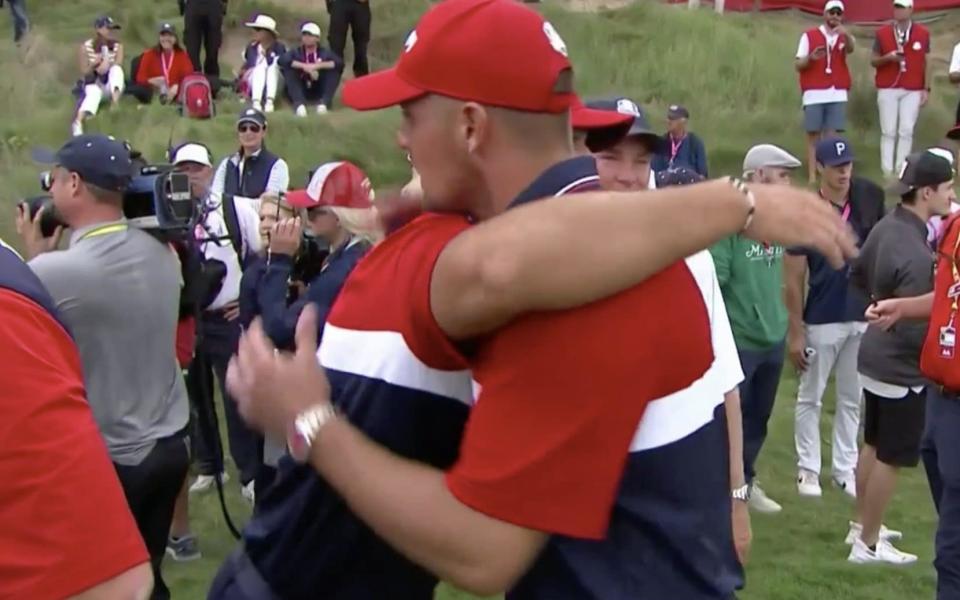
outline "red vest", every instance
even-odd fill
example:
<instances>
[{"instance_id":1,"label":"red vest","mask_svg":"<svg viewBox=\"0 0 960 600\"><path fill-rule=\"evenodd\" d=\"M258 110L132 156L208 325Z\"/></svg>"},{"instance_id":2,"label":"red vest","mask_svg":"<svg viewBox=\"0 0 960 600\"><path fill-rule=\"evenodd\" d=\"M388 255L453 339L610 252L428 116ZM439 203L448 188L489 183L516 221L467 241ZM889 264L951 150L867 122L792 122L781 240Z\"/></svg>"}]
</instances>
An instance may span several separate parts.
<instances>
[{"instance_id":1,"label":"red vest","mask_svg":"<svg viewBox=\"0 0 960 600\"><path fill-rule=\"evenodd\" d=\"M927 86L925 79L926 60L930 47L930 39L929 30L921 24L912 23L909 34L909 38L903 46L903 50L906 63L906 70L902 71L898 62L886 63L876 69L875 84L878 89L899 88L909 90L924 90ZM880 56L886 55L897 50L897 42L893 24L889 24L882 27L877 31L876 38L880 48Z\"/></svg>"},{"instance_id":2,"label":"red vest","mask_svg":"<svg viewBox=\"0 0 960 600\"><path fill-rule=\"evenodd\" d=\"M810 29L805 33L809 44L809 53L812 54L815 49L822 46L828 50L830 61L830 73L827 72L828 61L826 56L816 60L811 57L807 68L800 72L800 86L802 91L815 90L824 90L832 88L849 90L851 86L851 76L846 60L846 40L844 36L840 36L831 50L828 46L826 37L819 27Z\"/></svg>"},{"instance_id":3,"label":"red vest","mask_svg":"<svg viewBox=\"0 0 960 600\"><path fill-rule=\"evenodd\" d=\"M960 260L960 213L955 213L943 225L943 234L938 246L934 280L934 298L927 332L921 352L920 367L923 374L935 383L943 386L954 392L960 391L960 347L956 346L957 339L950 340L951 327L955 331L960 325L960 315L954 309L954 299L950 297L951 288L955 286L960 290L960 263L955 277L954 262ZM960 296L956 304L960 308Z\"/></svg>"}]
</instances>

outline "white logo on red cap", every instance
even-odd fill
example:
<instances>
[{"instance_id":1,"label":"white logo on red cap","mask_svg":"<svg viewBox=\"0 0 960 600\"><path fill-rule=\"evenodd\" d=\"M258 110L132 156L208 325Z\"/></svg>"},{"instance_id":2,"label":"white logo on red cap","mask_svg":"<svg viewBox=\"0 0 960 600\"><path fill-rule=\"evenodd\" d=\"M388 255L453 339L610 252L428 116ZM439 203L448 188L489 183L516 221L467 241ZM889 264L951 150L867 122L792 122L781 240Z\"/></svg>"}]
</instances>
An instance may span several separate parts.
<instances>
[{"instance_id":1,"label":"white logo on red cap","mask_svg":"<svg viewBox=\"0 0 960 600\"><path fill-rule=\"evenodd\" d=\"M406 53L410 52L418 40L418 38L416 30L413 30L408 36L404 44L405 51Z\"/></svg>"},{"instance_id":2,"label":"white logo on red cap","mask_svg":"<svg viewBox=\"0 0 960 600\"><path fill-rule=\"evenodd\" d=\"M551 23L545 21L543 25L543 31L553 49L564 57L568 56L567 48L565 43Z\"/></svg>"}]
</instances>

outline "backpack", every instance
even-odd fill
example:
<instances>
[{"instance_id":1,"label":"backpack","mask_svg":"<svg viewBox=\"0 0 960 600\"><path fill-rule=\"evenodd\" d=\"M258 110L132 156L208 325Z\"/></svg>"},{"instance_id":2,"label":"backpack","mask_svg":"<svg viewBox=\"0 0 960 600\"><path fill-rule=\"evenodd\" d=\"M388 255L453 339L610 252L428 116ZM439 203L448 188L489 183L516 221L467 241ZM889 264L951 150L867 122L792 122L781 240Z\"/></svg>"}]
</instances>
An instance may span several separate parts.
<instances>
[{"instance_id":1,"label":"backpack","mask_svg":"<svg viewBox=\"0 0 960 600\"><path fill-rule=\"evenodd\" d=\"M185 77L181 83L180 90L181 105L180 110L182 115L189 118L204 119L212 118L215 114L212 87L206 76L200 73L194 73Z\"/></svg>"},{"instance_id":2,"label":"backpack","mask_svg":"<svg viewBox=\"0 0 960 600\"><path fill-rule=\"evenodd\" d=\"M924 376L951 391L960 391L960 347L957 347L956 331L960 323L960 316L957 309L960 305L960 212L950 217L943 226L943 233L937 248L932 309L920 359L920 369Z\"/></svg>"}]
</instances>

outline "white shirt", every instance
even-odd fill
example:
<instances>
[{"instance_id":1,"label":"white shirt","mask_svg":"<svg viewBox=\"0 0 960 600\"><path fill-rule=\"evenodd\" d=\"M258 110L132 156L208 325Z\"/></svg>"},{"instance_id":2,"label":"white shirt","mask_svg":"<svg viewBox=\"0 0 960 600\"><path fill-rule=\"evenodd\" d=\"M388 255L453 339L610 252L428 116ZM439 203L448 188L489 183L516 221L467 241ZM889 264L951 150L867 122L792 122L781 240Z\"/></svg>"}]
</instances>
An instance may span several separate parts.
<instances>
[{"instance_id":1,"label":"white shirt","mask_svg":"<svg viewBox=\"0 0 960 600\"><path fill-rule=\"evenodd\" d=\"M283 158L278 158L276 162L271 169L264 193L277 194L284 192L289 188L290 177L288 165ZM238 166L239 175L242 179L245 161L240 159L239 154L234 154L221 161L216 170L211 188L211 194L222 195L225 191L225 185L227 165L231 163ZM240 196L234 196L247 201L241 204L246 204L252 207L255 213L259 214L260 198L248 198ZM260 153L259 149L254 156Z\"/></svg>"},{"instance_id":2,"label":"white shirt","mask_svg":"<svg viewBox=\"0 0 960 600\"><path fill-rule=\"evenodd\" d=\"M709 319L714 356L714 361L703 376L687 388L650 402L631 445L632 452L664 446L686 437L712 421L716 407L724 403L724 395L738 386L744 378L712 257L708 251L702 251L687 258L686 263L700 290Z\"/></svg>"},{"instance_id":3,"label":"white shirt","mask_svg":"<svg viewBox=\"0 0 960 600\"><path fill-rule=\"evenodd\" d=\"M949 68L949 73L960 73L960 43L954 46Z\"/></svg>"},{"instance_id":4,"label":"white shirt","mask_svg":"<svg viewBox=\"0 0 960 600\"><path fill-rule=\"evenodd\" d=\"M910 391L919 394L923 390L925 386L920 386L908 387L884 382L874 379L861 373L858 373L862 387L873 394L880 397L890 399L901 399L907 396Z\"/></svg>"},{"instance_id":5,"label":"white shirt","mask_svg":"<svg viewBox=\"0 0 960 600\"><path fill-rule=\"evenodd\" d=\"M847 90L838 89L832 87L825 90L808 90L803 93L802 102L803 106L837 102L845 102L849 99ZM805 58L811 54L810 43L807 34L805 33L801 36L798 48L796 58L800 59ZM828 51L832 50L838 41L840 35L829 30L823 25L818 28L826 38Z\"/></svg>"},{"instance_id":6,"label":"white shirt","mask_svg":"<svg viewBox=\"0 0 960 600\"><path fill-rule=\"evenodd\" d=\"M230 240L222 205L220 194L211 193L206 202L210 209L201 225L197 227L195 234L204 257L222 262L226 267L226 273L221 289L207 310L217 310L238 299L242 270L239 258ZM261 241L259 233L259 216L247 202L235 201L236 212L241 236L241 247L246 256L259 252L261 248Z\"/></svg>"}]
</instances>

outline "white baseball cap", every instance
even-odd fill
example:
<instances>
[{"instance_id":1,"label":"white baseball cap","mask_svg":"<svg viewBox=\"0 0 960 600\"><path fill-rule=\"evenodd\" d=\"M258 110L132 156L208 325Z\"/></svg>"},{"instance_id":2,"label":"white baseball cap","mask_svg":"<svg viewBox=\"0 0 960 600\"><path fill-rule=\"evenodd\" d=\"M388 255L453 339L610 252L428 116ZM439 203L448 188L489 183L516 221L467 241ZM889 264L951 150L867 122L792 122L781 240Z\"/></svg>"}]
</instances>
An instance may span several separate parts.
<instances>
[{"instance_id":1,"label":"white baseball cap","mask_svg":"<svg viewBox=\"0 0 960 600\"><path fill-rule=\"evenodd\" d=\"M914 8L914 0L894 0L893 3L895 7L910 8Z\"/></svg>"},{"instance_id":2,"label":"white baseball cap","mask_svg":"<svg viewBox=\"0 0 960 600\"><path fill-rule=\"evenodd\" d=\"M174 166L184 163L197 163L208 167L212 167L209 150L203 145L196 143L187 143L176 149L172 162Z\"/></svg>"},{"instance_id":3,"label":"white baseball cap","mask_svg":"<svg viewBox=\"0 0 960 600\"><path fill-rule=\"evenodd\" d=\"M828 0L824 8L824 13L834 9L838 9L845 12L845 8L844 3L840 0Z\"/></svg>"},{"instance_id":4,"label":"white baseball cap","mask_svg":"<svg viewBox=\"0 0 960 600\"><path fill-rule=\"evenodd\" d=\"M254 20L249 22L243 23L245 27L257 29L262 29L270 31L275 34L277 34L277 24L275 19L265 14L258 14Z\"/></svg>"},{"instance_id":5,"label":"white baseball cap","mask_svg":"<svg viewBox=\"0 0 960 600\"><path fill-rule=\"evenodd\" d=\"M761 144L753 147L747 152L743 164L743 171L744 175L749 175L761 168L768 167L777 167L791 169L799 168L802 164L800 160L785 150L777 146L770 144Z\"/></svg>"},{"instance_id":6,"label":"white baseball cap","mask_svg":"<svg viewBox=\"0 0 960 600\"><path fill-rule=\"evenodd\" d=\"M300 27L301 34L307 34L312 35L317 37L321 37L321 30L318 24L314 22L306 22Z\"/></svg>"}]
</instances>

